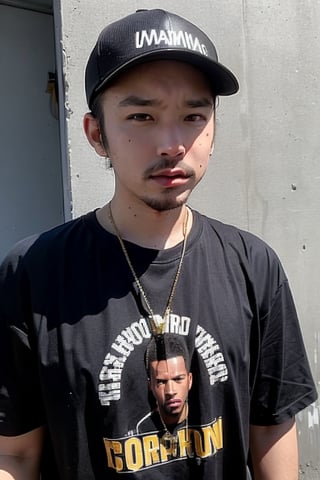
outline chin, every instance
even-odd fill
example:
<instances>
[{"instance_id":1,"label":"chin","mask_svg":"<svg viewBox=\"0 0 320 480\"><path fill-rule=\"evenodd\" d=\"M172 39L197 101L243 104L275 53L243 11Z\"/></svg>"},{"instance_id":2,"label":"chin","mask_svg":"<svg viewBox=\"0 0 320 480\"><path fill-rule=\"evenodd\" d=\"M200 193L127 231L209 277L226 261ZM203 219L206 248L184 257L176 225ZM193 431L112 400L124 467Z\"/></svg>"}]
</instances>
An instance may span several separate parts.
<instances>
[{"instance_id":1,"label":"chin","mask_svg":"<svg viewBox=\"0 0 320 480\"><path fill-rule=\"evenodd\" d=\"M185 205L189 197L189 194L184 196L184 197L180 199L175 197L176 198L144 198L142 199L145 204L149 207L156 211L160 212L167 211L182 207L184 205Z\"/></svg>"},{"instance_id":2,"label":"chin","mask_svg":"<svg viewBox=\"0 0 320 480\"><path fill-rule=\"evenodd\" d=\"M182 412L182 410L180 411L165 411L164 413L167 418L170 418L171 421L174 422L178 420L179 419Z\"/></svg>"}]
</instances>

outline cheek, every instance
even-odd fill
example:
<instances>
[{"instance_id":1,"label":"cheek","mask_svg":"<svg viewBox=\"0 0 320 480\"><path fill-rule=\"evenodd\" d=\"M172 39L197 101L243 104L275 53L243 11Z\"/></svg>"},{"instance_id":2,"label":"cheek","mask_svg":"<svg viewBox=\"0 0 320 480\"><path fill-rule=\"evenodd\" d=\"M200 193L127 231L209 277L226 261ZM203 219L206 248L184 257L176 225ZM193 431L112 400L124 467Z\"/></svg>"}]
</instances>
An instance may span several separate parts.
<instances>
[{"instance_id":1,"label":"cheek","mask_svg":"<svg viewBox=\"0 0 320 480\"><path fill-rule=\"evenodd\" d=\"M200 162L198 164L198 170L201 172L205 172L208 166L209 156L210 155L206 153L206 158L204 158L202 157Z\"/></svg>"},{"instance_id":2,"label":"cheek","mask_svg":"<svg viewBox=\"0 0 320 480\"><path fill-rule=\"evenodd\" d=\"M141 158L151 150L152 146L152 140L151 136L144 133L133 134L126 131L120 131L109 139L109 145L118 156L124 155L128 159L127 155L129 154L133 157Z\"/></svg>"},{"instance_id":3,"label":"cheek","mask_svg":"<svg viewBox=\"0 0 320 480\"><path fill-rule=\"evenodd\" d=\"M207 164L207 160L210 155L212 149L213 141L213 135L211 131L204 131L198 138L195 144L194 145L196 148L196 153L202 157L200 158L206 159L200 163Z\"/></svg>"},{"instance_id":4,"label":"cheek","mask_svg":"<svg viewBox=\"0 0 320 480\"><path fill-rule=\"evenodd\" d=\"M209 152L211 150L214 139L215 129L213 122L210 122L206 127L203 132L203 138L204 144L209 148Z\"/></svg>"}]
</instances>

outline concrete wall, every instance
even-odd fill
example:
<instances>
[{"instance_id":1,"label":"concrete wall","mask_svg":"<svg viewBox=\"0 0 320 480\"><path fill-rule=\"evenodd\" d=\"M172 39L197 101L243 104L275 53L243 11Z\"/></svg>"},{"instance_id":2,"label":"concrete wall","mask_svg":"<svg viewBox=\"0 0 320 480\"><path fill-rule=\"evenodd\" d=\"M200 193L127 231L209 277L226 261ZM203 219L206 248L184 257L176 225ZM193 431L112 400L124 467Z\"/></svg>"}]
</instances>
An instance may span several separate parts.
<instances>
[{"instance_id":1,"label":"concrete wall","mask_svg":"<svg viewBox=\"0 0 320 480\"><path fill-rule=\"evenodd\" d=\"M217 132L215 153L207 176L192 198L192 205L209 215L250 230L268 241L280 255L291 282L313 371L318 385L320 381L318 362L320 339L319 300L320 282L320 224L319 217L320 195L319 131L320 119L320 57L317 53L319 46L320 0L267 0L230 0L226 2L207 0L192 2L185 0L137 1L121 0L67 0L62 5L62 26L69 115L68 126L71 181L74 217L101 204L110 198L113 186L112 173L105 171L104 162L91 151L82 132L82 117L86 109L83 85L83 72L87 57L100 30L108 23L139 8L163 7L181 14L198 23L215 41L221 58L239 77L241 88L238 96L221 99L217 114ZM320 457L319 402L299 415L298 421L301 456L301 478L311 480L319 479Z\"/></svg>"}]
</instances>

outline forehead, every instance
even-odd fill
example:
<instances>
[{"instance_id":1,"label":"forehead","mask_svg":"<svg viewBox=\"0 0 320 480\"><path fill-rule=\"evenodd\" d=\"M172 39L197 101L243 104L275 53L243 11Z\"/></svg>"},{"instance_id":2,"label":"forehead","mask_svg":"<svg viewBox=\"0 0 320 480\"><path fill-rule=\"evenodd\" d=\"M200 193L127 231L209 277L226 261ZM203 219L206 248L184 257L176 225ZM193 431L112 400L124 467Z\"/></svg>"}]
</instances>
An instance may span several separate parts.
<instances>
[{"instance_id":1,"label":"forehead","mask_svg":"<svg viewBox=\"0 0 320 480\"><path fill-rule=\"evenodd\" d=\"M171 60L160 60L141 64L133 67L118 77L105 91L106 95L130 91L139 93L139 95L147 95L153 92L162 92L169 94L178 91L185 93L189 92L195 95L204 95L211 96L211 89L208 81L203 73L187 63Z\"/></svg>"},{"instance_id":2,"label":"forehead","mask_svg":"<svg viewBox=\"0 0 320 480\"><path fill-rule=\"evenodd\" d=\"M183 374L187 373L185 361L181 355L176 357L170 358L166 360L156 361L152 361L150 365L150 371L152 376L159 378L171 378Z\"/></svg>"}]
</instances>

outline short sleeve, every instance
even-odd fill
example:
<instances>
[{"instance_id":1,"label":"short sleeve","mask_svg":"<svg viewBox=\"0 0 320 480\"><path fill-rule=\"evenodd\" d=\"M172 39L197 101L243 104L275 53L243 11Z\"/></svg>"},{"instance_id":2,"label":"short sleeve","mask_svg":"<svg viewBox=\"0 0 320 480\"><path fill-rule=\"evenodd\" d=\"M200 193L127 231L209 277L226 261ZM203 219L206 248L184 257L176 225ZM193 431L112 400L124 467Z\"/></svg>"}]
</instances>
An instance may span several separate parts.
<instances>
[{"instance_id":1,"label":"short sleeve","mask_svg":"<svg viewBox=\"0 0 320 480\"><path fill-rule=\"evenodd\" d=\"M269 311L260 321L263 326L261 338L260 356L252 398L251 407L251 423L259 425L279 424L292 417L315 400L317 396L308 361L292 295L287 281L285 278L278 287L272 299Z\"/></svg>"},{"instance_id":2,"label":"short sleeve","mask_svg":"<svg viewBox=\"0 0 320 480\"><path fill-rule=\"evenodd\" d=\"M33 341L31 303L27 276L20 259L14 253L2 265L0 271L0 435L19 435L27 432L43 424L44 415L39 384L37 358L34 339Z\"/></svg>"}]
</instances>

